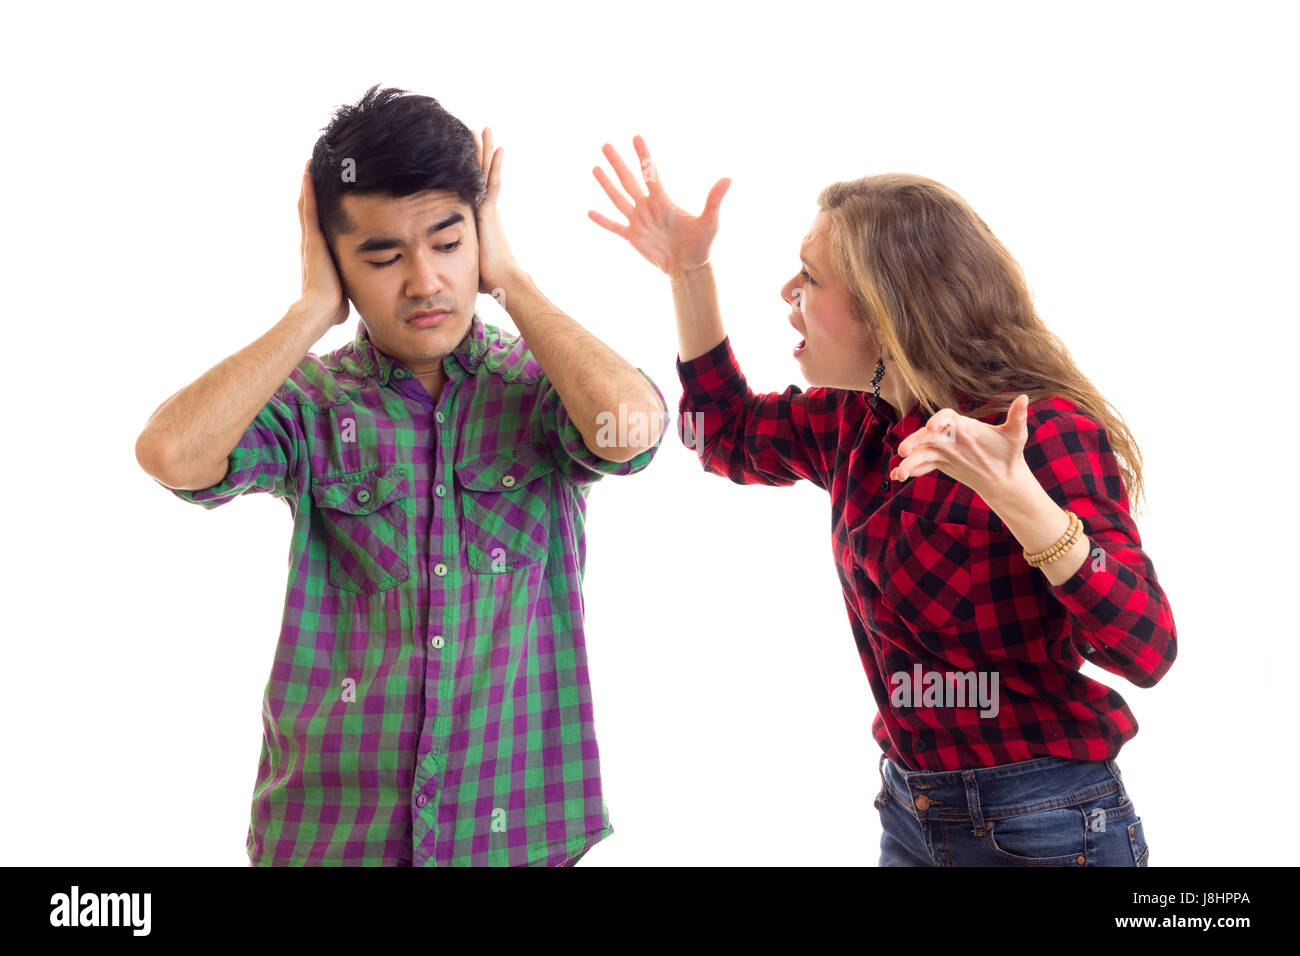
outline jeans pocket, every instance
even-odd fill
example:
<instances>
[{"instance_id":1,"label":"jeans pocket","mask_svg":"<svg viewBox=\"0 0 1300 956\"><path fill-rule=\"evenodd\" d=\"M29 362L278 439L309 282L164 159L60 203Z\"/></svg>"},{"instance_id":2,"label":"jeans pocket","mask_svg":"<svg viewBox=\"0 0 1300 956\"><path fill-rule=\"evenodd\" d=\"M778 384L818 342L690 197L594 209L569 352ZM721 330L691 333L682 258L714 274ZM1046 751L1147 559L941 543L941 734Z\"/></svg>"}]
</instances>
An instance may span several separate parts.
<instances>
[{"instance_id":1,"label":"jeans pocket","mask_svg":"<svg viewBox=\"0 0 1300 956\"><path fill-rule=\"evenodd\" d=\"M343 476L321 476L312 479L311 490L314 504L327 534L329 584L342 591L359 594L371 594L394 587L408 580L410 576L408 548L412 546L414 517L407 473L401 466L386 465Z\"/></svg>"},{"instance_id":2,"label":"jeans pocket","mask_svg":"<svg viewBox=\"0 0 1300 956\"><path fill-rule=\"evenodd\" d=\"M1076 806L1069 806L1031 811L987 822L985 837L990 847L997 856L1015 864L1031 866L1067 866L1084 865L1086 845L1086 822L1083 810Z\"/></svg>"},{"instance_id":3,"label":"jeans pocket","mask_svg":"<svg viewBox=\"0 0 1300 956\"><path fill-rule=\"evenodd\" d=\"M459 464L456 469L468 568L474 574L509 573L544 559L548 552L550 507L553 496L551 485L552 463L546 455L529 445L523 445Z\"/></svg>"}]
</instances>

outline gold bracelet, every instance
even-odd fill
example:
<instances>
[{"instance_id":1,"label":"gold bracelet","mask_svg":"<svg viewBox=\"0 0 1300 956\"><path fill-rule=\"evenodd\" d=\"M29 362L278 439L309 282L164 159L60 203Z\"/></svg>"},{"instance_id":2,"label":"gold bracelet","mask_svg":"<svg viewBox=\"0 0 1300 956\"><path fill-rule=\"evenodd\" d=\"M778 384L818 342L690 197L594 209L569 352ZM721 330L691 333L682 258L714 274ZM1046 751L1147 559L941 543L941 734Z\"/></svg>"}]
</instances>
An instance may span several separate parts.
<instances>
[{"instance_id":1,"label":"gold bracelet","mask_svg":"<svg viewBox=\"0 0 1300 956\"><path fill-rule=\"evenodd\" d=\"M1081 519L1074 513L1068 509L1064 511L1070 520L1070 522L1065 532L1057 542L1047 549L1032 555L1027 551L1023 552L1026 562L1032 567L1037 568L1056 560L1069 552L1083 532L1083 525Z\"/></svg>"}]
</instances>

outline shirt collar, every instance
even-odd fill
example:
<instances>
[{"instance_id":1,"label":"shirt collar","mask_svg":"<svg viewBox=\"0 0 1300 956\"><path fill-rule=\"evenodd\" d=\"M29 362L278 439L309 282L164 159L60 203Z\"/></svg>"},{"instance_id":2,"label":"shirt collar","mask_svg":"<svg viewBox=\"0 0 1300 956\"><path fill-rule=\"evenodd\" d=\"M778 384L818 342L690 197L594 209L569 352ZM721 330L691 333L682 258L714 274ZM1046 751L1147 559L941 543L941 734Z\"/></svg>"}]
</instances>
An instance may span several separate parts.
<instances>
[{"instance_id":1,"label":"shirt collar","mask_svg":"<svg viewBox=\"0 0 1300 956\"><path fill-rule=\"evenodd\" d=\"M394 369L406 367L403 363L382 351L371 342L369 330L363 318L359 318L352 348L355 359L355 368L351 370L360 377L376 377L379 385L387 385ZM472 315L470 327L466 335L443 361L444 369L450 374L455 361L468 373L474 373L487 352L488 338L484 324L476 312Z\"/></svg>"},{"instance_id":2,"label":"shirt collar","mask_svg":"<svg viewBox=\"0 0 1300 956\"><path fill-rule=\"evenodd\" d=\"M873 407L871 403L872 396L868 394L866 399L869 410L886 426L886 441L895 448L902 440L924 427L934 413L927 411L924 405L918 400L907 413L900 419L889 404L882 399ZM957 404L956 409L963 414L975 409L977 403L966 393L958 391L955 396Z\"/></svg>"}]
</instances>

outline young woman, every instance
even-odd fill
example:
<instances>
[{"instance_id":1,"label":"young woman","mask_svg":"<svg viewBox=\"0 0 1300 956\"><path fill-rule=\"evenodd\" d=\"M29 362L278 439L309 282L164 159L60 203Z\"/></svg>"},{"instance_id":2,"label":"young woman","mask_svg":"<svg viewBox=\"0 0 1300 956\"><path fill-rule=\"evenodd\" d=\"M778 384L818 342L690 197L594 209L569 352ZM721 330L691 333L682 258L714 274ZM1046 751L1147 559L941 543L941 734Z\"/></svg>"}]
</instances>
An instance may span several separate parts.
<instances>
[{"instance_id":1,"label":"young woman","mask_svg":"<svg viewBox=\"0 0 1300 956\"><path fill-rule=\"evenodd\" d=\"M985 224L955 192L921 175L887 174L832 184L818 196L819 211L799 250L801 266L780 291L800 340L793 353L811 387L757 395L747 387L721 322L709 255L728 178L714 184L701 215L692 217L669 200L643 139L634 139L645 189L610 145L603 148L623 191L597 166L593 174L628 224L591 212L593 221L624 239L671 278L677 318L683 421L705 469L740 483L783 485L807 479L830 493L834 551L857 648L879 710L872 731L881 749L881 865L1145 866L1149 856L1142 825L1114 758L1138 726L1123 698L1079 669L1085 659L1142 687L1154 686L1176 658L1175 622L1130 513L1130 490L1142 497L1141 454L1122 420L1073 362L1064 344L1039 319L1018 264Z\"/></svg>"}]
</instances>

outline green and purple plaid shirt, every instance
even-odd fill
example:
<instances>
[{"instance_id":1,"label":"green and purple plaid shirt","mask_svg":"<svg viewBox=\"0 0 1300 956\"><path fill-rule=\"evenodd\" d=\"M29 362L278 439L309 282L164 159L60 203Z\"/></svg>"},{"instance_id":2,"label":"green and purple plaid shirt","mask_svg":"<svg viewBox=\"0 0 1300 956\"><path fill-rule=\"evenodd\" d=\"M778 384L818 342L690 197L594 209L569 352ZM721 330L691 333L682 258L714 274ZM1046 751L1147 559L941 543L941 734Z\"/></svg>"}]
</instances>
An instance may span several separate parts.
<instances>
[{"instance_id":1,"label":"green and purple plaid shirt","mask_svg":"<svg viewBox=\"0 0 1300 956\"><path fill-rule=\"evenodd\" d=\"M308 355L256 417L230 455L226 479L203 491L168 490L188 501L213 509L244 493L268 492L287 501L294 519L284 613L263 707L264 734L247 842L251 864L400 865L561 865L613 832L603 798L583 626L586 493L604 474L633 474L648 465L658 446L620 464L592 454L523 339L482 322L475 313L468 335L442 363L448 378L437 404L409 370L373 346L362 319L353 342L325 356Z\"/></svg>"}]
</instances>

